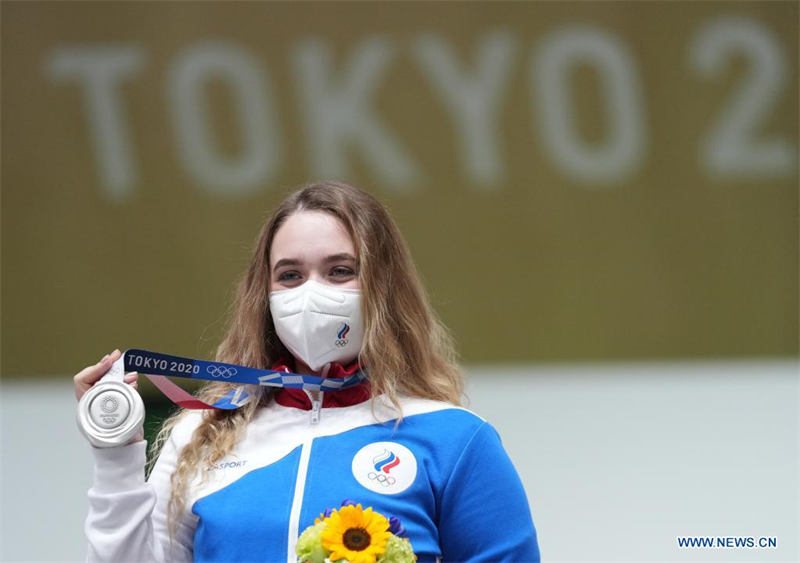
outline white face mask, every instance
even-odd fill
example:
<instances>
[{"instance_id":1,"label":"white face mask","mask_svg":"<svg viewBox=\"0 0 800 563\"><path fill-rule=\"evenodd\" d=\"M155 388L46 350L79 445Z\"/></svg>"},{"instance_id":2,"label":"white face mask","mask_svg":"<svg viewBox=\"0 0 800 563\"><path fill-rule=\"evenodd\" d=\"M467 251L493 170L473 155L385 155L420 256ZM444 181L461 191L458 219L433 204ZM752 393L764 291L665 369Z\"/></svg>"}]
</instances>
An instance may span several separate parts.
<instances>
[{"instance_id":1,"label":"white face mask","mask_svg":"<svg viewBox=\"0 0 800 563\"><path fill-rule=\"evenodd\" d=\"M309 280L298 287L270 292L270 310L278 337L295 358L300 359L316 372L330 362L345 363L355 359L360 352L364 331L361 310L361 289L343 289Z\"/></svg>"}]
</instances>

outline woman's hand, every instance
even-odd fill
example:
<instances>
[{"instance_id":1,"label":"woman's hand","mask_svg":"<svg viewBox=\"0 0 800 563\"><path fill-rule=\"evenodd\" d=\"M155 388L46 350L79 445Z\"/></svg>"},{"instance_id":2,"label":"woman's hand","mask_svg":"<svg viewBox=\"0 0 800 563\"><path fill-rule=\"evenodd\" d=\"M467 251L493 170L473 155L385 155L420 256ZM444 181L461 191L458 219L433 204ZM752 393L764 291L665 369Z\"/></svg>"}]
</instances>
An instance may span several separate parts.
<instances>
[{"instance_id":1,"label":"woman's hand","mask_svg":"<svg viewBox=\"0 0 800 563\"><path fill-rule=\"evenodd\" d=\"M85 393L102 378L105 373L109 370L114 362L122 356L121 350L117 349L102 358L98 363L87 367L74 376L73 380L75 389L76 398L80 400ZM124 375L124 381L138 391L138 372L131 372ZM128 443L131 443L143 440L143 431L141 431Z\"/></svg>"},{"instance_id":2,"label":"woman's hand","mask_svg":"<svg viewBox=\"0 0 800 563\"><path fill-rule=\"evenodd\" d=\"M112 365L122 354L118 349L102 358L97 364L87 367L74 376L74 384L76 396L78 400L110 369ZM125 375L124 381L129 384L136 390L138 387L138 372L130 372Z\"/></svg>"}]
</instances>

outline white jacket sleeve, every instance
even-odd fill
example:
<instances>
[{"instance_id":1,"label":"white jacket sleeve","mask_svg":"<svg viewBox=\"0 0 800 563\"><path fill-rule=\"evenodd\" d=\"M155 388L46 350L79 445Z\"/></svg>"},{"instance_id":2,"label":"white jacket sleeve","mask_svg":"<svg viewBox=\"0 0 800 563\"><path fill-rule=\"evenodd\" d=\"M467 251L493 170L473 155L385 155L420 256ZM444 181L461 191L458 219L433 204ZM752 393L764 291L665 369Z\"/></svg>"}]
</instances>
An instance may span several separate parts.
<instances>
[{"instance_id":1,"label":"white jacket sleeve","mask_svg":"<svg viewBox=\"0 0 800 563\"><path fill-rule=\"evenodd\" d=\"M85 528L88 544L87 561L101 563L192 562L193 550L192 543L197 519L190 513L185 513L179 522L175 537L171 542L167 529L167 507L170 495L170 477L175 468L179 448L175 439L179 425L165 444L147 483L144 479L147 443L143 441L125 446L110 448L92 448L94 460L94 482L88 493L89 507Z\"/></svg>"}]
</instances>

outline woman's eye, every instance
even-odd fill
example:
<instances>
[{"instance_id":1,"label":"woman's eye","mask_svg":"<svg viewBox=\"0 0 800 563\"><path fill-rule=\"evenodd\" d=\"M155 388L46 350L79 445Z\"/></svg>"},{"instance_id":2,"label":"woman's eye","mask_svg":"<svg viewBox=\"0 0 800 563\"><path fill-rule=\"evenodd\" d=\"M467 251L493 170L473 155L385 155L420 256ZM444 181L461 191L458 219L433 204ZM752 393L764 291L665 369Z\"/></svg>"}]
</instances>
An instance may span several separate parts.
<instances>
[{"instance_id":1,"label":"woman's eye","mask_svg":"<svg viewBox=\"0 0 800 563\"><path fill-rule=\"evenodd\" d=\"M353 269L346 267L340 266L332 269L330 274L334 277L351 277L355 275L355 271Z\"/></svg>"},{"instance_id":2,"label":"woman's eye","mask_svg":"<svg viewBox=\"0 0 800 563\"><path fill-rule=\"evenodd\" d=\"M300 276L298 272L294 271L287 271L280 273L278 277L278 281L290 281L294 280L299 279Z\"/></svg>"}]
</instances>

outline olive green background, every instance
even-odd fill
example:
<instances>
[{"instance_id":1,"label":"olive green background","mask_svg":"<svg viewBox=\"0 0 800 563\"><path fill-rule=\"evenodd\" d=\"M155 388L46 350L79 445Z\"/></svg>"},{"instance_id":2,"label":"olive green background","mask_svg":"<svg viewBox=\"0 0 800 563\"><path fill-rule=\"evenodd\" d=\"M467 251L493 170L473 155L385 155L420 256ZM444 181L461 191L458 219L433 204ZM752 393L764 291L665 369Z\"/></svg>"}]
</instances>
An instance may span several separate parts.
<instances>
[{"instance_id":1,"label":"olive green background","mask_svg":"<svg viewBox=\"0 0 800 563\"><path fill-rule=\"evenodd\" d=\"M404 194L381 183L356 147L349 152L351 169L342 179L371 191L387 204L408 240L437 310L454 333L465 363L493 363L625 359L794 356L798 354L798 171L773 177L718 178L708 172L699 159L700 143L749 73L748 60L735 57L713 80L699 75L689 64L688 49L703 22L732 15L757 21L772 33L787 62L787 85L759 121L755 137L798 140L798 6L797 2L473 3L153 3L2 2L2 377L69 374L115 348L142 347L175 354L210 357L221 336L235 281L246 266L255 235L275 204L292 188L314 178L301 125L291 52L296 42L315 36L331 47L338 69L345 64L353 48L373 36L384 37L396 51L373 96L373 110L423 172ZM605 30L628 47L642 90L646 145L641 163L629 177L607 184L575 181L558 166L543 145L529 71L542 38L567 26L580 24ZM170 62L185 46L210 39L234 42L266 68L283 151L275 176L252 195L229 198L200 190L180 164L165 91ZM412 54L412 42L422 33L436 33L452 46L466 70L473 67L475 46L486 32L512 33L516 49L496 123L504 177L486 190L470 180L460 159L457 128ZM60 47L81 44L137 44L148 54L140 72L122 82L121 91L138 177L130 196L121 201L107 197L97 170L81 88L75 82L51 80L46 71L48 58ZM590 67L573 72L571 98L584 139L602 143L607 122L601 82ZM220 151L234 157L241 148L229 94L221 84L209 83L206 93Z\"/></svg>"}]
</instances>

